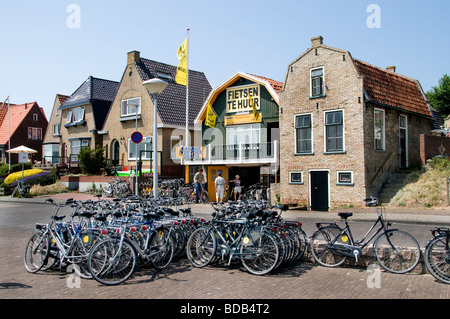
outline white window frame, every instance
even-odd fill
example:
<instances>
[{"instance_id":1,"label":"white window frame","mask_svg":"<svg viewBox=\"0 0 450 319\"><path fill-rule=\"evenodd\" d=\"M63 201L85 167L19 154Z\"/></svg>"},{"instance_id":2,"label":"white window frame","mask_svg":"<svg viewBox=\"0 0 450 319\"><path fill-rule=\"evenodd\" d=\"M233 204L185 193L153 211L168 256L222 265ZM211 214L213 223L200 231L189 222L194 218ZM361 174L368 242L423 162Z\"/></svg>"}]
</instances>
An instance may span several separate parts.
<instances>
[{"instance_id":1,"label":"white window frame","mask_svg":"<svg viewBox=\"0 0 450 319\"><path fill-rule=\"evenodd\" d=\"M313 113L304 113L302 114L295 114L294 117L294 149L295 155L313 154L314 146L313 140L314 142L313 135ZM306 116L309 115L310 117L310 122L311 128L310 126L311 134L311 150L307 152L300 152L297 147L298 143L297 129L296 126L296 118L300 116Z\"/></svg>"},{"instance_id":2,"label":"white window frame","mask_svg":"<svg viewBox=\"0 0 450 319\"><path fill-rule=\"evenodd\" d=\"M336 178L336 185L338 185L353 186L354 184L353 175L353 171L337 171ZM340 179L340 174L350 174L350 182L342 182Z\"/></svg>"},{"instance_id":3,"label":"white window frame","mask_svg":"<svg viewBox=\"0 0 450 319\"><path fill-rule=\"evenodd\" d=\"M303 185L304 183L304 176L303 171L289 171L289 184ZM301 178L301 181L293 181L292 179L292 175L295 174L300 174Z\"/></svg>"},{"instance_id":4,"label":"white window frame","mask_svg":"<svg viewBox=\"0 0 450 319\"><path fill-rule=\"evenodd\" d=\"M319 66L321 67L315 67L310 69L310 98L314 98L323 97L325 96L325 71L323 66ZM322 70L322 77L321 94L319 95L313 95L313 80L312 73L317 70Z\"/></svg>"},{"instance_id":5,"label":"white window frame","mask_svg":"<svg viewBox=\"0 0 450 319\"><path fill-rule=\"evenodd\" d=\"M60 124L54 124L53 127L53 135L56 136L60 134Z\"/></svg>"},{"instance_id":6,"label":"white window frame","mask_svg":"<svg viewBox=\"0 0 450 319\"><path fill-rule=\"evenodd\" d=\"M408 132L409 134L408 123L408 116L403 114L399 115L399 144L400 142L400 130L403 129L405 130L405 144L406 162L406 167L409 167L409 155L408 157L409 151L409 144L408 146L409 141ZM405 127L401 126L401 119L404 118L405 120Z\"/></svg>"},{"instance_id":7,"label":"white window frame","mask_svg":"<svg viewBox=\"0 0 450 319\"><path fill-rule=\"evenodd\" d=\"M66 123L70 123L75 124L80 123L84 121L85 111L85 107L83 106L79 106L81 107L75 107L69 110ZM79 118L75 119L75 114L79 115Z\"/></svg>"},{"instance_id":8,"label":"white window frame","mask_svg":"<svg viewBox=\"0 0 450 319\"><path fill-rule=\"evenodd\" d=\"M144 150L148 151L152 151L153 147L152 138L152 136L148 137L144 137L141 143L140 142L138 146L144 145ZM128 138L128 149L127 147L128 152L127 157L128 155L128 160L136 160L136 156L130 157L131 151L131 146L137 144L133 142L132 142L131 138ZM152 155L151 157L150 153L145 152L147 153L143 153L143 157L140 159L144 161L152 160ZM139 154L138 153L140 150L139 146L136 150L136 154L137 158L139 158Z\"/></svg>"},{"instance_id":9,"label":"white window frame","mask_svg":"<svg viewBox=\"0 0 450 319\"><path fill-rule=\"evenodd\" d=\"M385 113L384 109L374 108L374 135L374 150L377 151L385 151L385 132L386 124ZM380 113L382 114L382 118L381 135L381 148L377 148L377 128L378 130L376 113Z\"/></svg>"},{"instance_id":10,"label":"white window frame","mask_svg":"<svg viewBox=\"0 0 450 319\"><path fill-rule=\"evenodd\" d=\"M261 127L260 123L252 123L254 124L249 124L233 125L227 126L226 131L226 141L227 145L239 145L240 143L244 144L260 144L261 140ZM238 134L235 133L242 132L248 132L249 130L251 131L250 135L250 139L248 143L237 140ZM253 137L254 137L253 133L256 133L256 139L254 142Z\"/></svg>"},{"instance_id":11,"label":"white window frame","mask_svg":"<svg viewBox=\"0 0 450 319\"><path fill-rule=\"evenodd\" d=\"M137 115L141 115L141 108L142 110L141 103L141 97L137 97L133 98L127 99L121 101L120 107L121 117L129 117ZM138 105L137 111L131 112L128 105L130 101L132 101L137 99L139 107ZM124 111L124 103L126 103L126 113L122 112Z\"/></svg>"},{"instance_id":12,"label":"white window frame","mask_svg":"<svg viewBox=\"0 0 450 319\"><path fill-rule=\"evenodd\" d=\"M343 109L336 109L334 110L330 110L324 111L323 123L324 127L324 153L326 154L341 153L345 153L346 149L345 140L345 113ZM332 112L341 112L342 114L342 150L330 150L332 151L327 150L327 138L328 140L327 130L326 119L327 113L331 113Z\"/></svg>"},{"instance_id":13,"label":"white window frame","mask_svg":"<svg viewBox=\"0 0 450 319\"><path fill-rule=\"evenodd\" d=\"M33 113L33 121L36 121L37 123L38 119L38 113Z\"/></svg>"}]
</instances>

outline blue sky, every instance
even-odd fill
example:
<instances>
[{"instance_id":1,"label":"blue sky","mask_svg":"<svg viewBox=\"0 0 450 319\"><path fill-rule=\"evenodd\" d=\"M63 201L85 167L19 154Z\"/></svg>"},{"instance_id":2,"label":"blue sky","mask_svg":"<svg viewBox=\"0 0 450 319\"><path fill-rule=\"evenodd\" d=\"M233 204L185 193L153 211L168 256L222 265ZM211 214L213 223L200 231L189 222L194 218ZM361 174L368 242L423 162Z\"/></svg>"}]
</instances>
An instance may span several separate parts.
<instances>
[{"instance_id":1,"label":"blue sky","mask_svg":"<svg viewBox=\"0 0 450 319\"><path fill-rule=\"evenodd\" d=\"M0 4L0 102L10 96L11 103L39 102L49 119L56 93L70 95L90 76L119 81L126 65L126 52L139 50L142 57L174 65L178 64L176 51L190 30L189 68L204 72L214 88L238 71L242 71L284 81L287 65L310 47L310 38L319 35L324 36L324 44L349 51L354 57L379 67L396 66L397 72L419 80L425 91L436 85L443 74L450 74L450 26L448 19L450 4L448 0L409 1L361 0L324 0L320 1L286 0L271 1L261 0L220 1L188 0L145 1L131 0L126 1L100 0L8 1L2 0ZM367 19L375 12L366 10L370 4L376 4L380 10L380 28L368 28ZM69 28L67 21L75 12L67 10L72 3L79 7L79 28Z\"/></svg>"}]
</instances>

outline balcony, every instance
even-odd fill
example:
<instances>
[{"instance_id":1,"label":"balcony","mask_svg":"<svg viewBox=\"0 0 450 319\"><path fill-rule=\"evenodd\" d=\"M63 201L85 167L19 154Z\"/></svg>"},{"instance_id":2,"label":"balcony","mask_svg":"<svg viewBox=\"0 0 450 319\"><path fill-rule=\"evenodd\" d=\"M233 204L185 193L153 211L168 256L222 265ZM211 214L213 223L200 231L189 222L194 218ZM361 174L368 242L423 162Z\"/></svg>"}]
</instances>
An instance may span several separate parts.
<instances>
[{"instance_id":1,"label":"balcony","mask_svg":"<svg viewBox=\"0 0 450 319\"><path fill-rule=\"evenodd\" d=\"M190 158L187 156L183 157L182 162L183 165L225 165L248 164L268 164L277 163L279 159L279 144L277 140L273 142L265 143L243 144L244 143L237 144L215 145L209 144L203 148L204 154L201 152L195 153L199 155ZM198 149L202 149L200 146Z\"/></svg>"}]
</instances>

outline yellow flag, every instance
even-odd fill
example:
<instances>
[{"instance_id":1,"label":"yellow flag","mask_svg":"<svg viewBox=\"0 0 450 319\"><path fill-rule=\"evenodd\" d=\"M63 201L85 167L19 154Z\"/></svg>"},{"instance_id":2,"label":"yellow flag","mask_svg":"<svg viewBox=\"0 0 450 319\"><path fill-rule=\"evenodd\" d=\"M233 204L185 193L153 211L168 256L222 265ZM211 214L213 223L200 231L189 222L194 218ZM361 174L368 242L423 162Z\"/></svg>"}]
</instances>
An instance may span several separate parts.
<instances>
[{"instance_id":1,"label":"yellow flag","mask_svg":"<svg viewBox=\"0 0 450 319\"><path fill-rule=\"evenodd\" d=\"M188 52L187 37L184 42L182 44L177 51L177 55L179 60L179 62L175 79L176 83L187 86L187 79L188 65L187 67Z\"/></svg>"},{"instance_id":2,"label":"yellow flag","mask_svg":"<svg viewBox=\"0 0 450 319\"><path fill-rule=\"evenodd\" d=\"M205 124L206 125L213 128L215 127L216 120L216 116L209 103L208 101L207 107L207 111L206 115Z\"/></svg>"},{"instance_id":3,"label":"yellow flag","mask_svg":"<svg viewBox=\"0 0 450 319\"><path fill-rule=\"evenodd\" d=\"M252 106L253 114L255 118L255 121L258 121L259 115L259 114L256 108L253 100L251 96L252 95L249 95L250 101Z\"/></svg>"}]
</instances>

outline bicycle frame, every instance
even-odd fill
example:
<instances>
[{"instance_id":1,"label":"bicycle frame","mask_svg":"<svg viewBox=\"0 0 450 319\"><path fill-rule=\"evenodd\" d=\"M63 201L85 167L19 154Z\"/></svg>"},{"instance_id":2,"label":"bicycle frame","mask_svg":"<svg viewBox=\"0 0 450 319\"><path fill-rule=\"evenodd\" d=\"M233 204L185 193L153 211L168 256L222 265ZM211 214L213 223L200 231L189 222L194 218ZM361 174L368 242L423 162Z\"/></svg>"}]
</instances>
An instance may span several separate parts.
<instances>
[{"instance_id":1,"label":"bicycle frame","mask_svg":"<svg viewBox=\"0 0 450 319\"><path fill-rule=\"evenodd\" d=\"M235 220L216 220L210 229L216 236L216 238L221 240L219 244L222 249L221 250L222 260L224 260L225 254L229 253L230 255L228 265L230 265L232 259L236 256L244 256L255 255L252 253L241 253L237 250L243 245L257 247L254 240L250 229L247 221ZM232 233L228 232L226 226L223 232L220 228L222 228L223 224L234 225L243 225L237 229L233 228ZM260 234L264 228L260 228L259 232ZM234 231L238 235L234 237ZM225 238L227 234L229 239Z\"/></svg>"},{"instance_id":2,"label":"bicycle frame","mask_svg":"<svg viewBox=\"0 0 450 319\"><path fill-rule=\"evenodd\" d=\"M388 232L388 230L394 230L387 228L391 225L390 222L385 222L377 207L376 209L378 214L378 218L376 220L370 228L366 233L361 240L355 241L350 227L348 223L347 218L344 218L345 227L341 229L340 233L331 241L331 245L335 245L337 241L342 235L347 234L349 238L350 244L340 244L343 245L350 245L355 246L361 249L365 248L372 240L382 233ZM369 234L374 230L377 224L381 223L376 231L368 238ZM318 223L317 225L319 226L327 223ZM333 224L340 228L336 223L331 223Z\"/></svg>"}]
</instances>

